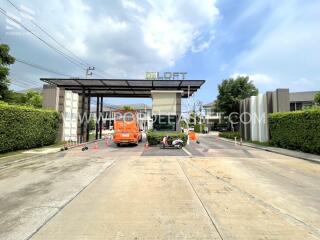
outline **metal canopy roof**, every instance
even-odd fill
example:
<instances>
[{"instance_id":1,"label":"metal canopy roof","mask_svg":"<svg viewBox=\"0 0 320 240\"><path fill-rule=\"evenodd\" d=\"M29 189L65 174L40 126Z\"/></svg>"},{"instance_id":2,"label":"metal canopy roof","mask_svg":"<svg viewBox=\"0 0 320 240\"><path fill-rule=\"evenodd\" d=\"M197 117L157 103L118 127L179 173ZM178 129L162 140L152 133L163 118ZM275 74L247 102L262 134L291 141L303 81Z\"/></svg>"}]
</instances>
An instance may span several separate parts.
<instances>
[{"instance_id":1,"label":"metal canopy roof","mask_svg":"<svg viewBox=\"0 0 320 240\"><path fill-rule=\"evenodd\" d=\"M84 91L92 97L96 96L107 97L151 97L151 90L183 90L185 94L181 97L185 98L192 95L206 82L203 80L152 80L118 79L94 79L64 78L41 78L40 80L51 85L56 85L54 86L65 88L66 90L70 90L76 93L82 93L84 89Z\"/></svg>"}]
</instances>

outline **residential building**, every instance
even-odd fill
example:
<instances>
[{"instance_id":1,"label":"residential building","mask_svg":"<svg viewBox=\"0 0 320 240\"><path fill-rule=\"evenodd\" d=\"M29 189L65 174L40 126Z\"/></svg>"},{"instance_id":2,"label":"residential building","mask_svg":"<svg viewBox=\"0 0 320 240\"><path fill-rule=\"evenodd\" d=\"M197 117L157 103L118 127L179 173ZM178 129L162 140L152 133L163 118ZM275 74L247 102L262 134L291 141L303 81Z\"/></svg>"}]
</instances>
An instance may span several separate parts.
<instances>
[{"instance_id":1,"label":"residential building","mask_svg":"<svg viewBox=\"0 0 320 240\"><path fill-rule=\"evenodd\" d=\"M315 104L314 100L315 96L319 91L310 91L306 92L294 92L290 93L289 97L290 101L290 111L295 111L302 110L303 108L312 106Z\"/></svg>"},{"instance_id":2,"label":"residential building","mask_svg":"<svg viewBox=\"0 0 320 240\"><path fill-rule=\"evenodd\" d=\"M223 113L217 111L216 105L215 101L214 101L207 104L203 105L204 116L205 122L210 130L214 128L212 127L216 124L222 123L224 118L224 117Z\"/></svg>"}]
</instances>

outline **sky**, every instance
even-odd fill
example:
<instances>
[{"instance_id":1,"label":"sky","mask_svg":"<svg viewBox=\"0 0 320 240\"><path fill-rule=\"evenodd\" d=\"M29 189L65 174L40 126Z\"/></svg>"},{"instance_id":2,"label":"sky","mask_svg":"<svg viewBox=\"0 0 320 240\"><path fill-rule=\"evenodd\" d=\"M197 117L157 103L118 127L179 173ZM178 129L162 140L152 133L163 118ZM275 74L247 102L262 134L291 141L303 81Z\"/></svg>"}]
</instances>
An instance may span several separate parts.
<instances>
[{"instance_id":1,"label":"sky","mask_svg":"<svg viewBox=\"0 0 320 240\"><path fill-rule=\"evenodd\" d=\"M289 88L290 92L320 90L320 1L316 0L243 0L239 1L229 0L94 0L54 0L49 1L37 0L10 0L19 10L15 9L8 0L0 0L0 42L8 44L11 48L11 54L20 60L39 65L58 73L73 77L85 77L84 63L96 67L95 77L144 79L146 71L169 72L187 72L187 79L202 79L207 81L195 96L204 104L215 100L218 93L217 87L222 80L241 75L249 76L261 93L279 88ZM64 77L54 73L41 70L16 62L10 69L11 87L16 90L26 89L41 86L40 77ZM1 14L1 10L22 24L55 49L81 61L82 65L72 63L33 35L28 32L10 18ZM151 100L108 99L109 103L148 102ZM35 23L53 37L54 41L32 23Z\"/></svg>"}]
</instances>

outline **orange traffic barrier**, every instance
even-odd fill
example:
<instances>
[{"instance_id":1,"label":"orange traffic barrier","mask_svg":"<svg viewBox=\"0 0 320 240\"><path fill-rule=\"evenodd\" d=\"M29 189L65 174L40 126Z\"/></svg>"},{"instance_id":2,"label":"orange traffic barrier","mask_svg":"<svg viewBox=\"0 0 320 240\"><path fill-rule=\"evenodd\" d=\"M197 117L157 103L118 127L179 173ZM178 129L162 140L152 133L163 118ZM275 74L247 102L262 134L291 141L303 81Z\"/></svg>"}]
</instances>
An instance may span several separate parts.
<instances>
[{"instance_id":1,"label":"orange traffic barrier","mask_svg":"<svg viewBox=\"0 0 320 240\"><path fill-rule=\"evenodd\" d=\"M189 131L189 135L188 133L189 136L189 140L196 141L198 138L196 133L192 131Z\"/></svg>"}]
</instances>

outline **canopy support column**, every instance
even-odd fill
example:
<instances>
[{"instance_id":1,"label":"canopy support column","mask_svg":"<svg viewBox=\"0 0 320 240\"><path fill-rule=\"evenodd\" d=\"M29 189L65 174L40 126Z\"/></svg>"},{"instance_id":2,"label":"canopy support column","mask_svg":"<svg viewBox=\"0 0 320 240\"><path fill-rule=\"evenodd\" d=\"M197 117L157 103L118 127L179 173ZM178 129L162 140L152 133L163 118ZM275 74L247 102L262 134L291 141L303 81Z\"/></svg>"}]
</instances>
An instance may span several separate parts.
<instances>
[{"instance_id":1,"label":"canopy support column","mask_svg":"<svg viewBox=\"0 0 320 240\"><path fill-rule=\"evenodd\" d=\"M97 96L96 111L96 132L95 137L96 141L98 139L99 127L99 100L100 100L99 96Z\"/></svg>"},{"instance_id":2,"label":"canopy support column","mask_svg":"<svg viewBox=\"0 0 320 240\"><path fill-rule=\"evenodd\" d=\"M103 115L102 116L103 112L103 97L101 97L100 104L100 111L99 126L100 134L99 138L102 139L102 127L103 123L102 119Z\"/></svg>"},{"instance_id":3,"label":"canopy support column","mask_svg":"<svg viewBox=\"0 0 320 240\"><path fill-rule=\"evenodd\" d=\"M83 119L85 112L85 90L83 87L82 92L82 98L81 105L82 103L81 110L82 110L81 113L80 119L82 119L80 123L81 125L80 136L81 134L80 141L82 144L84 141L84 124Z\"/></svg>"},{"instance_id":4,"label":"canopy support column","mask_svg":"<svg viewBox=\"0 0 320 240\"><path fill-rule=\"evenodd\" d=\"M87 110L86 126L86 141L89 142L90 138L90 114L91 108L90 110L91 100L91 92L89 89L88 94L88 98L87 105L88 103Z\"/></svg>"}]
</instances>

